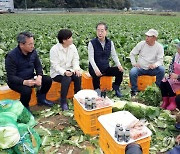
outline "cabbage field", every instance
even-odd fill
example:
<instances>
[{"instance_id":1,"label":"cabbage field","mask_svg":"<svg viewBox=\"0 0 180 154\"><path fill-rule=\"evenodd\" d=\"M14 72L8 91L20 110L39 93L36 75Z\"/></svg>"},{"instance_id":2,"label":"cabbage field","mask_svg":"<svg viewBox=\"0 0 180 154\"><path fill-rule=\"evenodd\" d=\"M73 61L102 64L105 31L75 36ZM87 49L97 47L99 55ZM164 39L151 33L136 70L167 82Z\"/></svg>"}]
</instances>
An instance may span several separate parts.
<instances>
[{"instance_id":1,"label":"cabbage field","mask_svg":"<svg viewBox=\"0 0 180 154\"><path fill-rule=\"evenodd\" d=\"M128 14L107 14L109 13L101 14L84 14L71 13L67 14L0 14L0 85L4 85L6 82L6 74L4 66L4 61L6 53L17 46L16 38L18 33L25 31L31 31L35 36L35 46L39 54L44 70L45 74L49 74L50 65L49 60L49 53L50 49L57 41L56 37L58 32L61 28L67 28L72 30L74 43L78 50L80 57L80 65L83 70L87 70L88 64L87 45L90 40L96 36L96 32L95 28L97 23L101 21L106 22L108 26L108 37L113 40L120 60L125 70L125 75L126 77L131 66L129 58L129 54L132 49L137 43L145 38L144 33L151 28L157 29L159 33L158 41L164 46L165 52L165 67L171 60L172 56L176 51L175 43L177 43L180 39L180 15L172 16L168 16ZM42 137L42 146L39 153L51 153L63 152L58 150L68 148L63 145L65 144L80 148L80 152L84 148L86 153L99 153L99 148L96 137L91 138L88 136L84 135L77 125L73 118L73 105L71 104L72 100L69 100L70 107L70 111L63 113L57 104L53 109L40 108L43 110L37 112L32 110L35 117L39 122L40 127L40 131L38 131ZM150 154L156 154L159 152L164 152L172 148L175 143L174 137L178 134L174 127L175 119L170 112L159 109L160 92L157 87L151 87L139 95L141 99L146 98L144 102L147 106L136 105L127 103L123 106L119 99L114 97L111 91L108 93L108 97L113 99L116 103L113 109L114 111L127 110L139 118L143 118L147 119L149 123L149 127L153 133L150 151ZM128 84L128 80L124 77L123 85L124 89L123 93L127 94L123 99L130 101L130 96ZM87 143L84 141L88 141L88 144L95 145L93 150L91 145L89 150L80 143ZM51 119L55 119L58 123L52 123ZM68 153L73 153L71 148ZM149 104L147 103L148 99L151 100ZM157 98L158 102L155 102L155 97ZM54 152L52 152L52 145L54 149ZM52 127L56 129L51 131ZM59 127L57 132L56 128ZM155 106L153 107L149 106L150 105Z\"/></svg>"},{"instance_id":2,"label":"cabbage field","mask_svg":"<svg viewBox=\"0 0 180 154\"><path fill-rule=\"evenodd\" d=\"M37 14L4 14L0 16L0 79L0 83L1 85L5 83L5 79L4 58L7 52L14 48L17 44L16 39L17 34L22 31L31 31L35 36L36 43L35 46L39 52L44 69L45 73L49 74L49 51L52 46L56 43L56 36L58 32L61 28L67 28L73 31L73 35L74 43L77 46L81 61L80 61L82 69L86 70L88 65L87 56L87 44L92 38L96 36L95 29L96 24L101 21L105 22L109 25L109 30L108 37L113 40L120 59L124 67L128 69L131 65L128 57L131 50L136 44L138 42L144 39L144 34L148 29L153 28L159 30L159 40L164 46L166 55L171 55L175 52L174 41L180 39L180 16L164 16L146 15L104 14Z\"/></svg>"}]
</instances>

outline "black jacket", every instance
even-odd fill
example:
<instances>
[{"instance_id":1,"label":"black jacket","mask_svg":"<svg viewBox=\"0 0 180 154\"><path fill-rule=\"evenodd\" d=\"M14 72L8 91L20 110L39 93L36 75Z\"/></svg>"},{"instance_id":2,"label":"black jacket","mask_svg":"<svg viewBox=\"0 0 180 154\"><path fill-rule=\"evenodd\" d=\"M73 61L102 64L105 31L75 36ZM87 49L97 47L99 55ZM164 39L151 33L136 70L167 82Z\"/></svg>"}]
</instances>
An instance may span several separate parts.
<instances>
[{"instance_id":1,"label":"black jacket","mask_svg":"<svg viewBox=\"0 0 180 154\"><path fill-rule=\"evenodd\" d=\"M16 47L16 48L11 51L6 55L5 62L5 67L7 74L7 83L9 84L13 84L22 85L24 80L27 80L32 78L36 75L43 75L42 66L38 56L36 50L34 50L26 55L23 54L19 46Z\"/></svg>"}]
</instances>

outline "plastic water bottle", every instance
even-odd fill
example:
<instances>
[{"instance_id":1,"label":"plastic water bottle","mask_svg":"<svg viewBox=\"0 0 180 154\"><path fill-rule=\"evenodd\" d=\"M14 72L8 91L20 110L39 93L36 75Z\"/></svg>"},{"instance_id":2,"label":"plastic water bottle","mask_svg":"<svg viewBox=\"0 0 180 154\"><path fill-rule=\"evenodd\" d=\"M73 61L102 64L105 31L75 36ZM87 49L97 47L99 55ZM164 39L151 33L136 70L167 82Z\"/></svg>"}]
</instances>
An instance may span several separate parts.
<instances>
[{"instance_id":1,"label":"plastic water bottle","mask_svg":"<svg viewBox=\"0 0 180 154\"><path fill-rule=\"evenodd\" d=\"M87 103L89 98L87 97L85 97L85 105L84 103L86 110L87 108Z\"/></svg>"},{"instance_id":2,"label":"plastic water bottle","mask_svg":"<svg viewBox=\"0 0 180 154\"><path fill-rule=\"evenodd\" d=\"M119 137L118 136L118 131L120 127L120 124L116 124L115 129L115 138Z\"/></svg>"},{"instance_id":3,"label":"plastic water bottle","mask_svg":"<svg viewBox=\"0 0 180 154\"><path fill-rule=\"evenodd\" d=\"M124 141L127 142L130 140L130 129L126 128L124 136Z\"/></svg>"},{"instance_id":4,"label":"plastic water bottle","mask_svg":"<svg viewBox=\"0 0 180 154\"><path fill-rule=\"evenodd\" d=\"M92 104L92 109L95 109L96 107L96 101L95 97L93 97L91 98Z\"/></svg>"},{"instance_id":5,"label":"plastic water bottle","mask_svg":"<svg viewBox=\"0 0 180 154\"><path fill-rule=\"evenodd\" d=\"M117 141L120 142L122 142L124 139L124 132L122 127L120 127L118 131Z\"/></svg>"}]
</instances>

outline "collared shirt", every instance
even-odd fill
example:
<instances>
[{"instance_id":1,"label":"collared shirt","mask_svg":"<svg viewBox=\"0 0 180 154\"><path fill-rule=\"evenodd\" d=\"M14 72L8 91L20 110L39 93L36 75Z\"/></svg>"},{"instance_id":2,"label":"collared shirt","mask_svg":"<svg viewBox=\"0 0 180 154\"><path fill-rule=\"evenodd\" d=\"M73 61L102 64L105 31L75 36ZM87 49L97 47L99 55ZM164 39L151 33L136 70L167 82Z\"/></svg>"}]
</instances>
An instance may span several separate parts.
<instances>
[{"instance_id":1,"label":"collared shirt","mask_svg":"<svg viewBox=\"0 0 180 154\"><path fill-rule=\"evenodd\" d=\"M73 44L66 48L63 47L61 43L57 43L57 44L53 46L50 50L50 64L51 62L50 71L50 76L53 78L57 76L58 75L65 75L63 74L67 71L65 70L71 70L73 72L77 70L80 70L79 61L79 57L78 52L74 44Z\"/></svg>"},{"instance_id":2,"label":"collared shirt","mask_svg":"<svg viewBox=\"0 0 180 154\"><path fill-rule=\"evenodd\" d=\"M155 44L153 46L149 46L145 41L142 41L138 43L133 49L130 53L130 58L132 65L136 64L136 63L140 65L140 67L146 70L149 69L149 65L151 64L155 64L157 67L163 65L163 62L164 50L162 45L156 41L155 40ZM137 63L136 61L136 55L138 55Z\"/></svg>"},{"instance_id":3,"label":"collared shirt","mask_svg":"<svg viewBox=\"0 0 180 154\"><path fill-rule=\"evenodd\" d=\"M92 66L94 70L99 70L99 69L96 64L94 60L94 50L93 46L91 42L89 42L88 47L88 57L89 61ZM113 60L117 66L121 66L121 64L117 55L114 45L114 44L111 40L111 56ZM100 42L103 48L104 48L105 44L105 42Z\"/></svg>"},{"instance_id":4,"label":"collared shirt","mask_svg":"<svg viewBox=\"0 0 180 154\"><path fill-rule=\"evenodd\" d=\"M34 50L26 55L23 54L19 46L17 46L17 47L8 53L5 60L5 66L7 74L8 83L20 85L22 85L24 80L27 80L32 78L36 75L43 75L42 66L38 56L36 50ZM33 72L36 71L36 74Z\"/></svg>"}]
</instances>

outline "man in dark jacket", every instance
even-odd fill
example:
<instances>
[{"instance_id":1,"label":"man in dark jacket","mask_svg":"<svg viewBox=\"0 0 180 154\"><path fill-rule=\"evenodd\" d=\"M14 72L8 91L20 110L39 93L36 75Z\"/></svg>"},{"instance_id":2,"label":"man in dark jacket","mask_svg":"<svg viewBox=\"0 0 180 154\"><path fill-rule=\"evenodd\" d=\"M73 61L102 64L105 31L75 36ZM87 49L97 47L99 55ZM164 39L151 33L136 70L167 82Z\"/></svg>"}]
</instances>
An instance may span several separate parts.
<instances>
[{"instance_id":1,"label":"man in dark jacket","mask_svg":"<svg viewBox=\"0 0 180 154\"><path fill-rule=\"evenodd\" d=\"M89 68L89 72L93 79L93 84L95 91L100 92L100 77L103 76L115 76L115 81L113 84L113 90L114 90L117 97L122 97L121 91L120 91L119 87L122 81L123 73L123 68L120 63L119 60L119 59L115 50L114 44L111 40L106 37L108 28L106 24L104 23L98 23L96 27L96 29L97 37L89 42L88 49ZM116 65L116 67L110 67L109 62L110 56L111 56Z\"/></svg>"},{"instance_id":2,"label":"man in dark jacket","mask_svg":"<svg viewBox=\"0 0 180 154\"><path fill-rule=\"evenodd\" d=\"M28 109L29 109L29 104L31 97L32 89L33 87L37 87L37 91L36 96L37 94L38 105L46 105L51 106L54 104L50 101L46 100L46 94L50 88L52 83L52 79L48 76L44 75L43 74L42 66L36 51L34 48L34 39L32 34L28 32L21 32L18 36L17 38L18 46L7 54L5 61L5 68L7 72L7 83L10 88L15 91L21 94L20 99L20 100L24 106Z\"/></svg>"}]
</instances>

